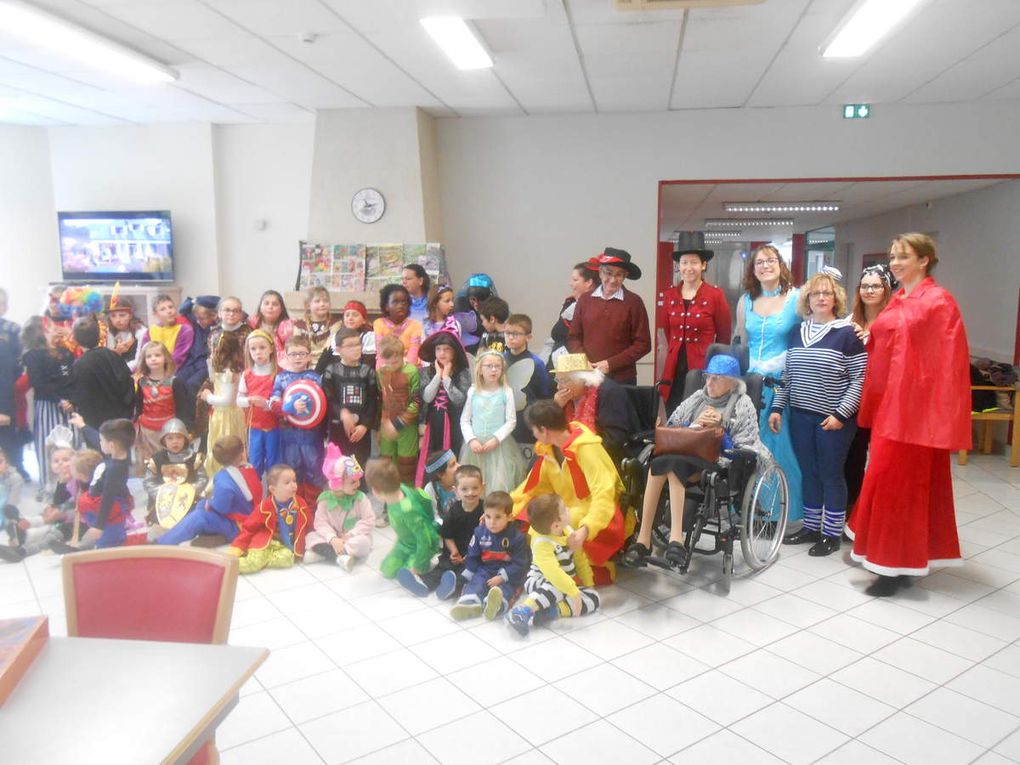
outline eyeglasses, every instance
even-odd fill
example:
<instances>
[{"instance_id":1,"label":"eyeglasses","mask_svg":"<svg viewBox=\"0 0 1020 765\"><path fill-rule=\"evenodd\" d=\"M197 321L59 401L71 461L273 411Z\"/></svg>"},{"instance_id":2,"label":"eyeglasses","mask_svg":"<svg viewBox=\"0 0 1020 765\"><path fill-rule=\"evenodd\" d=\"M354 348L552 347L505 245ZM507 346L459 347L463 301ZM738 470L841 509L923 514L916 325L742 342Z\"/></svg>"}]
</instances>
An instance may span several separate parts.
<instances>
[{"instance_id":1,"label":"eyeglasses","mask_svg":"<svg viewBox=\"0 0 1020 765\"><path fill-rule=\"evenodd\" d=\"M826 290L820 290L809 293L809 297L814 298L832 298L836 294L832 291Z\"/></svg>"},{"instance_id":2,"label":"eyeglasses","mask_svg":"<svg viewBox=\"0 0 1020 765\"><path fill-rule=\"evenodd\" d=\"M765 259L754 260L754 268L760 268L766 266L774 266L779 263L779 259L775 258L769 258Z\"/></svg>"},{"instance_id":3,"label":"eyeglasses","mask_svg":"<svg viewBox=\"0 0 1020 765\"><path fill-rule=\"evenodd\" d=\"M290 351L286 353L288 357L297 359L301 358L305 358L311 355L306 351Z\"/></svg>"},{"instance_id":4,"label":"eyeglasses","mask_svg":"<svg viewBox=\"0 0 1020 765\"><path fill-rule=\"evenodd\" d=\"M863 284L859 286L859 291L864 292L878 292L884 290L884 285L865 285Z\"/></svg>"}]
</instances>

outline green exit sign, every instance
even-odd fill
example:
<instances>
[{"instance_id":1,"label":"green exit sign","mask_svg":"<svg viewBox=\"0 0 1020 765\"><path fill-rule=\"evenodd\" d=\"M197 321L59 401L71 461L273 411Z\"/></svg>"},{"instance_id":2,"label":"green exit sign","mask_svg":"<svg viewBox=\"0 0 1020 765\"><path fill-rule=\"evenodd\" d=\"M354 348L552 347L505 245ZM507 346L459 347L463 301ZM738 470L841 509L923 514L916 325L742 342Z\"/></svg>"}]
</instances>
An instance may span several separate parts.
<instances>
[{"instance_id":1,"label":"green exit sign","mask_svg":"<svg viewBox=\"0 0 1020 765\"><path fill-rule=\"evenodd\" d=\"M871 108L870 104L845 104L843 108L843 115L844 119L868 119L871 115Z\"/></svg>"}]
</instances>

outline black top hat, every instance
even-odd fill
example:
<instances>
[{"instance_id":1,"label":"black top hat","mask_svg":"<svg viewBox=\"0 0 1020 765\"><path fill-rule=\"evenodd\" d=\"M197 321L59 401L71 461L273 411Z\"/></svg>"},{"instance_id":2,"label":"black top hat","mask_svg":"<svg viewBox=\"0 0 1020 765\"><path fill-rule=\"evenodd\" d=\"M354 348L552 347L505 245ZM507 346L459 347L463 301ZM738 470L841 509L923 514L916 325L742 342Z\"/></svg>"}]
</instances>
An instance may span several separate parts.
<instances>
[{"instance_id":1,"label":"black top hat","mask_svg":"<svg viewBox=\"0 0 1020 765\"><path fill-rule=\"evenodd\" d=\"M436 346L441 345L447 345L454 348L455 355L458 359L460 368L469 368L467 356L460 337L453 331L444 329L435 332L423 341L419 349L419 358L429 363L434 363Z\"/></svg>"},{"instance_id":2,"label":"black top hat","mask_svg":"<svg viewBox=\"0 0 1020 765\"><path fill-rule=\"evenodd\" d=\"M703 231L688 231L686 232L680 232L677 248L672 255L674 261L678 261L684 254L695 254L704 262L710 261L714 256L714 251L705 248Z\"/></svg>"},{"instance_id":3,"label":"black top hat","mask_svg":"<svg viewBox=\"0 0 1020 765\"><path fill-rule=\"evenodd\" d=\"M631 262L631 255L627 252L623 250L610 247L605 247L602 253L596 256L590 262L597 267L606 266L613 266L625 269L627 272L627 278L636 280L641 277L641 270L637 265Z\"/></svg>"}]
</instances>

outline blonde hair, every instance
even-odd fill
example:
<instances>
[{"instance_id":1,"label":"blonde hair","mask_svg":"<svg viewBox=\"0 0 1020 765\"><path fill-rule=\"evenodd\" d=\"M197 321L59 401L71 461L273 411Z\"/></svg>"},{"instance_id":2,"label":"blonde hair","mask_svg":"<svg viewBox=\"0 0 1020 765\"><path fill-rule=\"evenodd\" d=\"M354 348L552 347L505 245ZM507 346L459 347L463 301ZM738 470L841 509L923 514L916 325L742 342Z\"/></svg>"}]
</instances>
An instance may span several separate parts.
<instances>
[{"instance_id":1,"label":"blonde hair","mask_svg":"<svg viewBox=\"0 0 1020 765\"><path fill-rule=\"evenodd\" d=\"M152 373L145 358L148 351L157 348L161 349L164 360L164 375L168 377L172 376L176 370L176 365L171 354L161 342L155 341L150 341L144 345L141 349L137 368L141 375L147 377Z\"/></svg>"},{"instance_id":2,"label":"blonde hair","mask_svg":"<svg viewBox=\"0 0 1020 765\"><path fill-rule=\"evenodd\" d=\"M244 360L246 369L252 369L254 366L254 361L251 355L250 342L254 339L260 339L267 343L270 349L269 358L269 362L271 369L271 374L275 375L278 371L275 341L265 330L257 329L249 333L244 341Z\"/></svg>"},{"instance_id":3,"label":"blonde hair","mask_svg":"<svg viewBox=\"0 0 1020 765\"><path fill-rule=\"evenodd\" d=\"M895 236L890 246L890 255L892 246L897 243L907 245L919 259L927 258L928 262L925 268L925 275L930 276L939 262L936 243L931 237L925 234L916 232L911 232Z\"/></svg>"},{"instance_id":4,"label":"blonde hair","mask_svg":"<svg viewBox=\"0 0 1020 765\"><path fill-rule=\"evenodd\" d=\"M490 356L500 360L502 368L498 382L498 387L503 387L507 385L506 376L506 371L507 367L505 358L500 353L491 350L481 351L476 359L473 377L474 387L481 388L483 383L481 370L483 361Z\"/></svg>"},{"instance_id":5,"label":"blonde hair","mask_svg":"<svg viewBox=\"0 0 1020 765\"><path fill-rule=\"evenodd\" d=\"M311 303L317 296L325 296L329 305L330 303L330 308L327 312L327 323L331 317L332 310L330 293L325 287L319 285L308 288L304 298L305 320L310 329L312 321L310 309Z\"/></svg>"},{"instance_id":6,"label":"blonde hair","mask_svg":"<svg viewBox=\"0 0 1020 765\"><path fill-rule=\"evenodd\" d=\"M845 316L847 311L847 302L845 289L830 275L822 271L811 276L801 288L798 298L797 309L799 315L806 318L811 316L810 301L810 295L820 286L829 285L834 293L833 316L838 317Z\"/></svg>"}]
</instances>

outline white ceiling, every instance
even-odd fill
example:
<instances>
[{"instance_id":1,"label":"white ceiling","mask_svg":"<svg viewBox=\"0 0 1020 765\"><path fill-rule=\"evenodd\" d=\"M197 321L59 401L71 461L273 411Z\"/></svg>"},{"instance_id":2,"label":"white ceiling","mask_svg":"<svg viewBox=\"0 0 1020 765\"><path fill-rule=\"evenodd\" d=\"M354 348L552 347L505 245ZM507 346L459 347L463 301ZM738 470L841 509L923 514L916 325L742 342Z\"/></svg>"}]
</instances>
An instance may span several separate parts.
<instances>
[{"instance_id":1,"label":"white ceiling","mask_svg":"<svg viewBox=\"0 0 1020 765\"><path fill-rule=\"evenodd\" d=\"M609 0L29 0L35 4L147 54L180 71L175 84L141 88L28 45L0 31L0 121L37 125L85 125L197 120L224 123L308 121L319 108L419 106L438 116L507 115L583 112L645 111L819 104L966 101L1020 98L1020 2L1013 0L927 0L905 27L861 60L823 60L817 52L854 0L769 0L758 5L684 11L618 12ZM494 69L458 72L420 27L419 17L442 13L469 17L494 56ZM315 43L300 42L300 34L316 33Z\"/></svg>"},{"instance_id":2,"label":"white ceiling","mask_svg":"<svg viewBox=\"0 0 1020 765\"><path fill-rule=\"evenodd\" d=\"M661 189L660 236L662 242L674 238L674 231L701 231L706 229L705 220L720 218L793 218L795 224L791 227L728 229L719 228L714 230L741 230L741 241L783 241L791 235L839 223L856 220L974 190L1003 182L1001 178L973 178L952 180L916 180L860 181L716 184L663 184ZM807 213L780 213L756 215L724 212L723 202L756 202L837 201L841 204L839 212Z\"/></svg>"}]
</instances>

